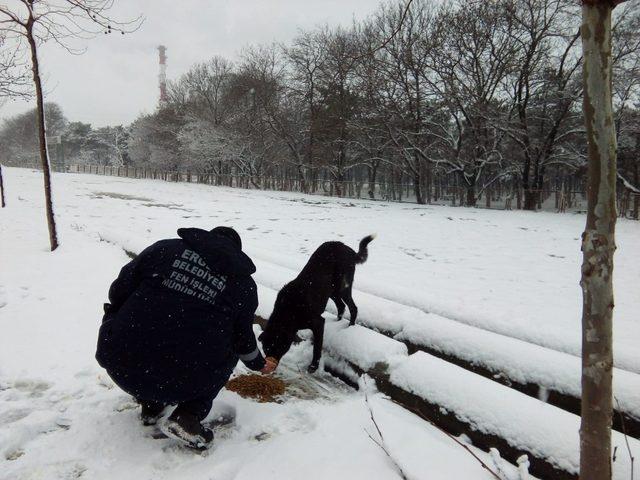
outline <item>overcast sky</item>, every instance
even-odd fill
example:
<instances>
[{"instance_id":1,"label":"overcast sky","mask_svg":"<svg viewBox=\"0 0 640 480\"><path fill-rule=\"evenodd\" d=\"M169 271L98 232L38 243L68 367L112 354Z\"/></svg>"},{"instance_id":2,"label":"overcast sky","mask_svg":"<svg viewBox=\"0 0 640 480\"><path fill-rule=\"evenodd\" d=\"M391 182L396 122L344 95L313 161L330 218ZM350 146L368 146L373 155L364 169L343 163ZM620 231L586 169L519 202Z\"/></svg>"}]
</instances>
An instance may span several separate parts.
<instances>
[{"instance_id":1,"label":"overcast sky","mask_svg":"<svg viewBox=\"0 0 640 480\"><path fill-rule=\"evenodd\" d=\"M88 49L83 55L75 56L52 44L46 45L40 55L47 91L46 101L58 102L69 120L87 122L97 127L107 125L128 124L142 112L152 112L157 104L158 94L158 53L156 48L160 43L167 46L167 74L169 79L176 79L194 63L219 55L234 59L245 44L285 42L293 38L299 29L308 29L320 24L347 25L355 18L360 20L373 12L382 1L375 0L116 0L112 16L119 18L134 18L141 13L146 19L139 30L129 35L102 35L82 43ZM0 119L33 107L25 102L9 102L0 111Z\"/></svg>"}]
</instances>

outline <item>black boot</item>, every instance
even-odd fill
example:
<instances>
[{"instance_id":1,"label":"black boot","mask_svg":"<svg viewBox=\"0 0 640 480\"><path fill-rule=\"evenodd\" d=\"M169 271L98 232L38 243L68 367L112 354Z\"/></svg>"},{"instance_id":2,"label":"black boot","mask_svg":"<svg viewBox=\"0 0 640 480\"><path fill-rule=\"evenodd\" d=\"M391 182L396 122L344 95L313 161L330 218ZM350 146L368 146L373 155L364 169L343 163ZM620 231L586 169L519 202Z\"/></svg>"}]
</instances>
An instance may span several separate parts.
<instances>
[{"instance_id":1,"label":"black boot","mask_svg":"<svg viewBox=\"0 0 640 480\"><path fill-rule=\"evenodd\" d=\"M165 423L160 427L162 432L169 437L179 440L187 446L194 449L201 450L205 450L212 443L214 436L213 431L203 426L200 422L197 416L186 412L174 412L169 417Z\"/></svg>"},{"instance_id":2,"label":"black boot","mask_svg":"<svg viewBox=\"0 0 640 480\"><path fill-rule=\"evenodd\" d=\"M139 401L141 408L141 412L140 417L143 425L148 426L156 425L157 422L161 416L166 406L163 404L155 402Z\"/></svg>"}]
</instances>

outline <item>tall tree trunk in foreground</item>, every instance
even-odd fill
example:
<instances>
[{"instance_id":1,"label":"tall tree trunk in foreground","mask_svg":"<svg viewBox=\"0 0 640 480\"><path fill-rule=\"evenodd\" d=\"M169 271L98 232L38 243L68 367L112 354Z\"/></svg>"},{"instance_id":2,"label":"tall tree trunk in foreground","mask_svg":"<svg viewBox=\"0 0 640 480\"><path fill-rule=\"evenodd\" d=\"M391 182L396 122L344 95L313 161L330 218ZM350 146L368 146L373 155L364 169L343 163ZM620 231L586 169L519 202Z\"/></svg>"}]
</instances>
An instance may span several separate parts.
<instances>
[{"instance_id":1,"label":"tall tree trunk in foreground","mask_svg":"<svg viewBox=\"0 0 640 480\"><path fill-rule=\"evenodd\" d=\"M6 205L5 200L5 194L3 181L2 172L2 166L0 163L0 207L4 209Z\"/></svg>"},{"instance_id":2,"label":"tall tree trunk in foreground","mask_svg":"<svg viewBox=\"0 0 640 480\"><path fill-rule=\"evenodd\" d=\"M37 114L39 149L40 157L43 171L46 215L49 233L51 251L54 251L58 246L58 242L51 191L51 173L46 141L46 132L44 104L41 80L40 75L36 41L33 35L33 21L31 17L27 26L27 39L30 46L32 64L33 78L36 89L37 107Z\"/></svg>"},{"instance_id":3,"label":"tall tree trunk in foreground","mask_svg":"<svg viewBox=\"0 0 640 480\"><path fill-rule=\"evenodd\" d=\"M640 219L640 194L636 194L634 197L633 217L636 221ZM634 172L634 185L640 185L640 160L636 160Z\"/></svg>"},{"instance_id":4,"label":"tall tree trunk in foreground","mask_svg":"<svg viewBox=\"0 0 640 480\"><path fill-rule=\"evenodd\" d=\"M615 242L616 204L616 139L612 108L611 25L611 14L616 3L611 0L583 0L582 13L583 20L582 24L584 101L583 107L588 139L588 209L586 227L582 237L583 256L581 286L583 293L582 338L582 396L580 438L580 480L610 480L611 474L612 370L613 363L612 344L612 315L614 306L612 276Z\"/></svg>"}]
</instances>

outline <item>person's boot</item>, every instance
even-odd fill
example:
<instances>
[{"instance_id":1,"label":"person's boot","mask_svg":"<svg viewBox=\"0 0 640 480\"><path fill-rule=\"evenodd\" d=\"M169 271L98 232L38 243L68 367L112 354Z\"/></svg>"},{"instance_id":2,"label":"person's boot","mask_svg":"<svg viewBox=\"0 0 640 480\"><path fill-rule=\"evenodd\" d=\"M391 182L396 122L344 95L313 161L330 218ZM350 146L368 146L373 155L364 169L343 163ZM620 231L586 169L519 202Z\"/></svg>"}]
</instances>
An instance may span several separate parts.
<instances>
[{"instance_id":1,"label":"person's boot","mask_svg":"<svg viewBox=\"0 0 640 480\"><path fill-rule=\"evenodd\" d=\"M160 428L164 434L181 442L187 446L194 449L201 450L208 448L214 437L213 431L203 426L195 415L190 414L186 412L182 412L177 414L174 412L169 416L167 420Z\"/></svg>"},{"instance_id":2,"label":"person's boot","mask_svg":"<svg viewBox=\"0 0 640 480\"><path fill-rule=\"evenodd\" d=\"M140 402L141 406L141 412L140 417L143 425L147 426L151 426L155 425L161 416L166 406L158 403L150 403L142 401Z\"/></svg>"}]
</instances>

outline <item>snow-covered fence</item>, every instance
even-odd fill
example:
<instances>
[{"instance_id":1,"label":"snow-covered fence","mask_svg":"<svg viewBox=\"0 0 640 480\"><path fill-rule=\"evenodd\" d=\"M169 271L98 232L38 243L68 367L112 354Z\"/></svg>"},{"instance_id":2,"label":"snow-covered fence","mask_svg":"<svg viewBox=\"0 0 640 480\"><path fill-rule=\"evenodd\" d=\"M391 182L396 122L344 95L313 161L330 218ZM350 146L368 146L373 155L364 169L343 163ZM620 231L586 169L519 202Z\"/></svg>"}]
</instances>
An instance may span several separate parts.
<instances>
[{"instance_id":1,"label":"snow-covered fence","mask_svg":"<svg viewBox=\"0 0 640 480\"><path fill-rule=\"evenodd\" d=\"M163 171L144 167L95 165L87 164L83 165L67 165L65 171L71 173L83 173L141 179L151 179L175 182L195 183L238 188L296 192L348 198L372 198L389 201L411 202L416 200L413 194L413 185L409 183L400 183L378 182L372 183L353 180L349 181L327 180L323 179L303 180L294 178L239 174L218 173L212 172L207 173L186 171Z\"/></svg>"},{"instance_id":2,"label":"snow-covered fence","mask_svg":"<svg viewBox=\"0 0 640 480\"><path fill-rule=\"evenodd\" d=\"M528 456L530 473L538 478L555 479L577 479L579 467L579 435L580 417L499 384L458 366L423 352L409 353L404 344L361 327L345 328L336 322L327 324L325 332L325 370L357 386L359 377L366 374L374 380L378 389L397 403L453 435L464 435L477 447L487 452L496 447L502 457L516 465L524 454ZM627 443L632 452L640 452L640 441L614 431L612 435L618 454L613 466L613 479L629 480L632 466L631 459L623 454L627 449Z\"/></svg>"},{"instance_id":3,"label":"snow-covered fence","mask_svg":"<svg viewBox=\"0 0 640 480\"><path fill-rule=\"evenodd\" d=\"M83 165L65 165L63 172L104 175L140 179L150 179L177 182L195 183L236 188L293 192L342 198L365 199L394 202L416 203L415 185L410 182L399 183L391 181L339 180L332 178L324 178L302 179L289 176L276 176L252 175L241 173L226 173L159 170L147 167L82 164ZM536 208L540 210L561 212L584 212L586 208L586 196L582 184L576 180L568 188L564 179L563 182L553 181L546 182L544 188L537 190L529 190L528 193L537 197ZM524 192L516 182L511 181L497 182L479 193L475 207L502 210L522 209L524 205ZM448 178L442 178L422 187L422 195L429 204L460 206L467 206L467 189ZM622 187L618 192L618 210L621 217L640 219L640 196ZM40 168L35 165L21 165L25 168Z\"/></svg>"},{"instance_id":4,"label":"snow-covered fence","mask_svg":"<svg viewBox=\"0 0 640 480\"><path fill-rule=\"evenodd\" d=\"M502 457L515 464L519 464L525 454L528 459L530 473L539 478L556 479L577 479L579 460L579 416L510 388L458 365L421 351L413 351L404 343L359 326L345 328L344 323L330 322L326 324L323 359L325 370L357 389L363 374L371 377L380 391L399 404L448 433L456 436L465 435L474 446L486 451L497 449ZM637 439L627 437L621 432L613 431L613 444L619 448L614 465L613 479L630 479L631 461L625 454L628 441L630 450L637 454L640 444ZM256 322L264 327L265 321L258 317Z\"/></svg>"},{"instance_id":5,"label":"snow-covered fence","mask_svg":"<svg viewBox=\"0 0 640 480\"><path fill-rule=\"evenodd\" d=\"M397 313L392 330L390 324L371 318L359 318L361 324L386 336L404 343L410 354L421 351L442 359L482 376L572 413L579 415L581 399L581 359L576 356L451 320L435 314L416 311L410 317ZM620 432L625 432L636 439L640 439L640 377L638 373L614 367L614 394L618 402L614 411L613 428Z\"/></svg>"}]
</instances>

